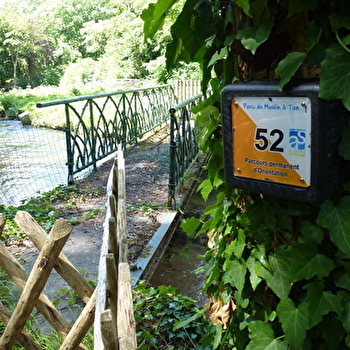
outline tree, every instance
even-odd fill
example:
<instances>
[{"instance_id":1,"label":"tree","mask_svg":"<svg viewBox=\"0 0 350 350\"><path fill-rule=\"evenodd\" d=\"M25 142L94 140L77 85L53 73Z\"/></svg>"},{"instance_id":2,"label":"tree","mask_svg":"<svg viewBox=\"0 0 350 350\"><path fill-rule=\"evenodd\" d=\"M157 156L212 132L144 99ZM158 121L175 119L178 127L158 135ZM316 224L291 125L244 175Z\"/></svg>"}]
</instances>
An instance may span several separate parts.
<instances>
[{"instance_id":1,"label":"tree","mask_svg":"<svg viewBox=\"0 0 350 350\"><path fill-rule=\"evenodd\" d=\"M216 204L207 208L205 215L199 220L191 218L183 226L189 233L198 234L210 232L212 245L205 254L208 264L204 289L213 298L213 302L227 318L217 318L210 333L203 343L217 349L345 349L350 347L350 323L348 318L350 307L350 251L347 243L350 239L350 202L348 178L335 196L318 205L312 205L251 193L228 187L225 182L224 173L220 104L220 93L226 85L234 82L278 78L281 90L293 78L320 78L320 97L326 99L340 99L350 111L350 38L349 1L313 0L223 0L209 1L187 0L171 28L172 40L167 49L167 68L172 69L179 62L199 62L202 70L202 85L204 94L209 83L213 92L203 104L195 108L200 148L211 155L206 168L209 176L199 187L205 200L214 188L218 193ZM160 0L155 4L151 4L143 14L145 38L151 37L162 26L167 12L177 0ZM339 152L346 160L350 160L350 125L343 129Z\"/></svg>"},{"instance_id":2,"label":"tree","mask_svg":"<svg viewBox=\"0 0 350 350\"><path fill-rule=\"evenodd\" d=\"M33 71L39 71L44 66L48 65L53 58L50 46L37 21L26 14L20 14L5 10L1 12L0 20L1 32L3 37L2 48L3 54L7 56L7 60L11 60L12 66L12 76L13 86L17 86L18 75L22 76L24 81L27 83L31 83L31 77L33 77Z\"/></svg>"}]
</instances>

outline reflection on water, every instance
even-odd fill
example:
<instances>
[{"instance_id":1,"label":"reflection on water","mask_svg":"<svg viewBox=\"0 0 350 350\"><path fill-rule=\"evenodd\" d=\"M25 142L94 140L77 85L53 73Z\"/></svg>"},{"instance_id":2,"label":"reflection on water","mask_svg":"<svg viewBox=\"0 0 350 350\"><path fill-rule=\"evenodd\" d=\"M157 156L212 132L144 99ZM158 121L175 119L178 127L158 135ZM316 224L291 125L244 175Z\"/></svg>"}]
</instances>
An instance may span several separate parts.
<instances>
[{"instance_id":1,"label":"reflection on water","mask_svg":"<svg viewBox=\"0 0 350 350\"><path fill-rule=\"evenodd\" d=\"M35 195L38 191L42 192L47 191L61 184L67 184L67 178L66 153L65 132L25 126L20 121L12 120L0 120L0 204L9 205L20 205L21 201Z\"/></svg>"}]
</instances>

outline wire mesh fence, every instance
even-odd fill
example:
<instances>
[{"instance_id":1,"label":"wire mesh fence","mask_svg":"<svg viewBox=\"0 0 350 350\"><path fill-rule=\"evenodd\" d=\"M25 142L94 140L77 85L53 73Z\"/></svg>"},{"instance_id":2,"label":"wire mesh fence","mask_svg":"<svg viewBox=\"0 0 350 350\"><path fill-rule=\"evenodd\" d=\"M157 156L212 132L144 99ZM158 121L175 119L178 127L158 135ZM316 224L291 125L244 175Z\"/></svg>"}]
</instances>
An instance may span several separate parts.
<instances>
[{"instance_id":1,"label":"wire mesh fence","mask_svg":"<svg viewBox=\"0 0 350 350\"><path fill-rule=\"evenodd\" d=\"M80 98L69 106L63 102L53 113L59 112L66 120L65 132L22 125L21 121L13 120L0 120L0 205L8 205L18 206L23 201L40 193L51 190L59 185L65 185L77 178L81 177L112 157L117 150L117 144L136 143L142 134L151 130L160 123L169 121L169 108L180 98L187 98L191 95L200 91L200 83L196 81L187 83L180 82L169 85L165 94L157 94L155 88L131 90L127 92L117 92L121 97L116 100L111 97L115 94L106 94L105 99L100 95L90 96L90 98ZM70 119L67 120L67 109L70 109ZM69 125L69 135L66 131ZM49 108L44 111L50 113Z\"/></svg>"}]
</instances>

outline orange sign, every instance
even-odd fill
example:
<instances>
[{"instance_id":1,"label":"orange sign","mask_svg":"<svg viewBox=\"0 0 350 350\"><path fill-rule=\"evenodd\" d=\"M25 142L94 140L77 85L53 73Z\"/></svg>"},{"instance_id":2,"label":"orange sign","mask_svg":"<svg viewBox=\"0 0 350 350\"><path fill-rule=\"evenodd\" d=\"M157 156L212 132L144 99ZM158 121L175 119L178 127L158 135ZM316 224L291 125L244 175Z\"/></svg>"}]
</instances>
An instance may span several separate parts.
<instances>
[{"instance_id":1,"label":"orange sign","mask_svg":"<svg viewBox=\"0 0 350 350\"><path fill-rule=\"evenodd\" d=\"M233 164L235 176L304 187L310 186L311 142L311 103L308 98L300 97L237 97L231 102L233 134Z\"/></svg>"}]
</instances>

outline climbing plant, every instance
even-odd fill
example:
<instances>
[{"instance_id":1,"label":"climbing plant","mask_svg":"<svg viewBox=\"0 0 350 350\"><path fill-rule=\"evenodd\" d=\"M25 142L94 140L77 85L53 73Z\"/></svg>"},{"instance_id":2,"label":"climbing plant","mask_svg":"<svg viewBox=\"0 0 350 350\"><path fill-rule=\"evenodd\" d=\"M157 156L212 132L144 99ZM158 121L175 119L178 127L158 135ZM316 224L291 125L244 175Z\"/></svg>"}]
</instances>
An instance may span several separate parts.
<instances>
[{"instance_id":1,"label":"climbing plant","mask_svg":"<svg viewBox=\"0 0 350 350\"><path fill-rule=\"evenodd\" d=\"M198 186L205 200L215 188L217 192L216 203L208 207L201 219L189 218L182 226L189 234L198 235L205 233L210 234L210 245L204 255L208 263L204 289L221 308L222 313L212 312L213 326L203 341L203 346L211 345L214 349L256 350L261 349L328 349L333 350L350 348L350 183L348 177L333 197L320 204L308 204L251 193L228 187L225 182L224 171L220 106L220 93L225 85L238 81L259 80L269 78L279 79L280 89L295 78L317 78L320 85L319 97L325 99L340 99L346 108L350 111L350 3L346 0L187 0L172 27L172 40L167 48L167 68L172 69L179 62L198 62L201 66L203 92L210 84L213 94L201 105L196 107L196 124L199 131L198 141L202 150L211 154L206 166L208 177ZM149 38L161 27L167 12L177 0L158 0L157 4L151 4L143 13L145 38ZM339 151L346 161L350 160L350 125L343 128Z\"/></svg>"}]
</instances>

